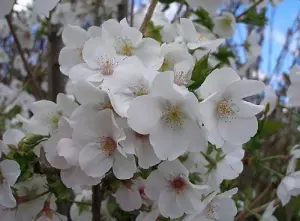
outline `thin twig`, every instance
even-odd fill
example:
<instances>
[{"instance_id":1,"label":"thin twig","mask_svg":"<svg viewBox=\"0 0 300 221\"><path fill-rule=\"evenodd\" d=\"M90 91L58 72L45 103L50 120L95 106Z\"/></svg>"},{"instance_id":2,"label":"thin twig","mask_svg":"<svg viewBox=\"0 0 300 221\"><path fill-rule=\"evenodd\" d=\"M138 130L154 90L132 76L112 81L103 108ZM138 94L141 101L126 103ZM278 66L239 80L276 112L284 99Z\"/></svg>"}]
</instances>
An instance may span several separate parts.
<instances>
[{"instance_id":1,"label":"thin twig","mask_svg":"<svg viewBox=\"0 0 300 221\"><path fill-rule=\"evenodd\" d=\"M253 212L258 213L262 212L263 211L267 208L270 203L269 201L268 203L267 203L252 210ZM276 199L274 203L274 207L280 204L280 200L278 199Z\"/></svg>"},{"instance_id":2,"label":"thin twig","mask_svg":"<svg viewBox=\"0 0 300 221\"><path fill-rule=\"evenodd\" d=\"M11 14L7 15L5 17L9 26L12 36L13 34L15 44L22 60L25 69L32 81L35 92L37 97L41 99L43 96L42 92L38 84L35 79L35 77L29 66L29 65L24 55L24 53L21 46L20 42L14 29L11 19Z\"/></svg>"},{"instance_id":3,"label":"thin twig","mask_svg":"<svg viewBox=\"0 0 300 221\"><path fill-rule=\"evenodd\" d=\"M256 2L251 6L244 11L242 12L244 13L242 13L236 17L236 21L238 21L251 10L264 1L265 0L260 0Z\"/></svg>"},{"instance_id":4,"label":"thin twig","mask_svg":"<svg viewBox=\"0 0 300 221\"><path fill-rule=\"evenodd\" d=\"M158 2L158 0L152 0L148 8L147 12L140 28L140 31L144 34L146 32L149 21L150 21L155 9Z\"/></svg>"},{"instance_id":5,"label":"thin twig","mask_svg":"<svg viewBox=\"0 0 300 221\"><path fill-rule=\"evenodd\" d=\"M134 21L134 10L135 0L131 0L130 11L130 26L133 27Z\"/></svg>"},{"instance_id":6,"label":"thin twig","mask_svg":"<svg viewBox=\"0 0 300 221\"><path fill-rule=\"evenodd\" d=\"M273 188L273 184L269 184L261 194L260 192L260 194L254 201L249 204L248 209L250 210L254 207L259 203L260 203L261 199L262 201L263 199ZM235 221L241 221L245 219L249 213L249 211L247 210L245 210L239 214L235 219Z\"/></svg>"}]
</instances>

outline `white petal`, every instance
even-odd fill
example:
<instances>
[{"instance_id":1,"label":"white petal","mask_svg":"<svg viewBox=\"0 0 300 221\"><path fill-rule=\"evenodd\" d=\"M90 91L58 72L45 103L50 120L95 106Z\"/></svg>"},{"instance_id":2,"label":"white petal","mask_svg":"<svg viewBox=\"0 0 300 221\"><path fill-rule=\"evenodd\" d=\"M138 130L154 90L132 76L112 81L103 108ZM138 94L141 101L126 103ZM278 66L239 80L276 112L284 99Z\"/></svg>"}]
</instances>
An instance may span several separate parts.
<instances>
[{"instance_id":1,"label":"white petal","mask_svg":"<svg viewBox=\"0 0 300 221\"><path fill-rule=\"evenodd\" d=\"M68 188L72 188L77 186L88 185L88 186L95 185L100 183L102 178L94 178L87 175L83 172L79 166L75 166L77 167L72 167L68 169L61 170L60 176L62 181Z\"/></svg>"},{"instance_id":2,"label":"white petal","mask_svg":"<svg viewBox=\"0 0 300 221\"><path fill-rule=\"evenodd\" d=\"M60 52L59 57L59 64L61 65L60 68L61 72L66 75L69 76L69 73L70 69L74 67L74 66L83 62L82 58L80 55L79 51L73 48L68 47L64 47Z\"/></svg>"},{"instance_id":3,"label":"white petal","mask_svg":"<svg viewBox=\"0 0 300 221\"><path fill-rule=\"evenodd\" d=\"M57 96L57 104L60 108L63 113L63 116L70 117L72 113L78 106L75 102L66 95L61 93L60 92Z\"/></svg>"},{"instance_id":4,"label":"white petal","mask_svg":"<svg viewBox=\"0 0 300 221\"><path fill-rule=\"evenodd\" d=\"M133 190L122 187L120 189L119 187L115 194L116 200L116 201L120 206L121 209L125 211L132 211L140 208L142 204L142 200L140 195L138 191Z\"/></svg>"},{"instance_id":5,"label":"white petal","mask_svg":"<svg viewBox=\"0 0 300 221\"><path fill-rule=\"evenodd\" d=\"M188 189L182 193L181 194L177 194L177 196L176 200L181 209L186 213L190 214L194 214L197 210L197 213L200 207L201 209L202 200L201 202L202 196L202 194L198 191L194 189L190 188L191 189Z\"/></svg>"},{"instance_id":6,"label":"white petal","mask_svg":"<svg viewBox=\"0 0 300 221\"><path fill-rule=\"evenodd\" d=\"M157 200L159 199L160 191L164 188L168 181L166 180L165 179L163 175L157 170L156 170L152 172L151 173L148 177L145 183L145 194L152 200Z\"/></svg>"},{"instance_id":7,"label":"white petal","mask_svg":"<svg viewBox=\"0 0 300 221\"><path fill-rule=\"evenodd\" d=\"M135 160L133 155L127 155L127 158L120 154L118 154L115 156L115 160L113 166L113 172L115 176L119 179L128 179L132 178L137 169L136 167Z\"/></svg>"},{"instance_id":8,"label":"white petal","mask_svg":"<svg viewBox=\"0 0 300 221\"><path fill-rule=\"evenodd\" d=\"M143 168L144 169L148 169L148 168L157 164L161 161L160 160L156 155L153 148L150 143L149 139L144 140L146 141L140 141L140 145L137 145L136 148L136 152L138 159L139 166Z\"/></svg>"},{"instance_id":9,"label":"white petal","mask_svg":"<svg viewBox=\"0 0 300 221\"><path fill-rule=\"evenodd\" d=\"M14 208L16 205L16 201L12 193L10 186L8 184L4 183L5 184L0 185L0 205L7 208Z\"/></svg>"},{"instance_id":10,"label":"white petal","mask_svg":"<svg viewBox=\"0 0 300 221\"><path fill-rule=\"evenodd\" d=\"M172 192L165 190L160 194L158 203L159 209L161 213L164 217L169 217L172 219L181 217L184 213L184 212L181 207L177 204L176 197L176 193L172 191Z\"/></svg>"},{"instance_id":11,"label":"white petal","mask_svg":"<svg viewBox=\"0 0 300 221\"><path fill-rule=\"evenodd\" d=\"M89 68L87 64L83 63L81 64L79 64L70 69L69 76L71 80L75 83L80 80L87 79L92 76L98 73L98 72ZM99 77L101 77L100 75Z\"/></svg>"},{"instance_id":12,"label":"white petal","mask_svg":"<svg viewBox=\"0 0 300 221\"><path fill-rule=\"evenodd\" d=\"M70 46L75 48L79 46L83 47L84 43L88 40L89 37L87 32L83 29L78 26L67 25L64 29L62 33L62 38L65 45Z\"/></svg>"},{"instance_id":13,"label":"white petal","mask_svg":"<svg viewBox=\"0 0 300 221\"><path fill-rule=\"evenodd\" d=\"M239 80L241 81L236 81L230 84L226 89L224 93L228 96L234 99L241 99L250 96L254 95L261 92L265 89L265 84L262 82L255 80Z\"/></svg>"},{"instance_id":14,"label":"white petal","mask_svg":"<svg viewBox=\"0 0 300 221\"><path fill-rule=\"evenodd\" d=\"M12 130L7 130L3 135L3 140L4 144L9 145L7 144L11 144L17 147L18 143L23 139L25 135L22 131L15 129L10 129Z\"/></svg>"},{"instance_id":15,"label":"white petal","mask_svg":"<svg viewBox=\"0 0 300 221\"><path fill-rule=\"evenodd\" d=\"M11 160L4 160L0 162L0 166L2 175L7 182L10 186L14 185L21 173L19 164L15 161Z\"/></svg>"},{"instance_id":16,"label":"white petal","mask_svg":"<svg viewBox=\"0 0 300 221\"><path fill-rule=\"evenodd\" d=\"M153 127L155 126L161 115L160 107L159 104L158 100L148 95L143 95L145 96L140 96L135 98L131 103L130 107L128 111L128 123L132 129L141 134L149 134Z\"/></svg>"},{"instance_id":17,"label":"white petal","mask_svg":"<svg viewBox=\"0 0 300 221\"><path fill-rule=\"evenodd\" d=\"M251 139L257 132L258 127L258 123L256 117L251 117L253 118L236 119L232 119L231 121L226 122L219 120L219 124L218 126L220 135L221 135L224 140L234 143L245 143Z\"/></svg>"},{"instance_id":18,"label":"white petal","mask_svg":"<svg viewBox=\"0 0 300 221\"><path fill-rule=\"evenodd\" d=\"M68 138L64 138L60 140L57 145L57 149L58 155L65 158L68 164L73 165L73 166L77 165L79 152L78 153L78 149L75 146L73 140Z\"/></svg>"},{"instance_id":19,"label":"white petal","mask_svg":"<svg viewBox=\"0 0 300 221\"><path fill-rule=\"evenodd\" d=\"M105 173L109 171L113 164L113 158L109 156L107 156L103 153L101 152L100 147L95 144L91 144L89 145L88 145L82 149L79 155L79 163L82 169L88 176L95 177L101 177L106 174Z\"/></svg>"},{"instance_id":20,"label":"white petal","mask_svg":"<svg viewBox=\"0 0 300 221\"><path fill-rule=\"evenodd\" d=\"M199 90L202 98L206 98L216 92L223 89L233 82L236 81L240 80L240 77L233 69L226 67L223 68L214 70L211 74L209 74L201 86Z\"/></svg>"},{"instance_id":21,"label":"white petal","mask_svg":"<svg viewBox=\"0 0 300 221\"><path fill-rule=\"evenodd\" d=\"M236 112L235 113L236 116L239 117L243 118L252 117L256 115L265 109L263 105L256 105L249 102L244 101L242 100L238 100L240 101L235 101L234 103L236 106L238 111Z\"/></svg>"},{"instance_id":22,"label":"white petal","mask_svg":"<svg viewBox=\"0 0 300 221\"><path fill-rule=\"evenodd\" d=\"M165 161L161 163L158 167L159 172L163 174L165 178L169 178L170 175L175 176L180 174L185 176L188 177L189 172L182 163L178 160L173 160L175 161Z\"/></svg>"}]
</instances>

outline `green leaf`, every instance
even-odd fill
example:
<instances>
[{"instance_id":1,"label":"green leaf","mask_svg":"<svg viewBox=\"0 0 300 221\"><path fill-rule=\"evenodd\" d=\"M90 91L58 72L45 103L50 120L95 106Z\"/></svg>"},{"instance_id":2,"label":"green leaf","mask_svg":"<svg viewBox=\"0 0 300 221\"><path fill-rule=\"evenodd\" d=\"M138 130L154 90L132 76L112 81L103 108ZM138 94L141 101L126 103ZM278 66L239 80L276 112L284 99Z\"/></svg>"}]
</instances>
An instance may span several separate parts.
<instances>
[{"instance_id":1,"label":"green leaf","mask_svg":"<svg viewBox=\"0 0 300 221\"><path fill-rule=\"evenodd\" d=\"M279 130L280 129L286 126L288 126L284 123L279 121L266 121L263 126L259 132L259 136L262 137L267 137L273 134Z\"/></svg>"},{"instance_id":2,"label":"green leaf","mask_svg":"<svg viewBox=\"0 0 300 221\"><path fill-rule=\"evenodd\" d=\"M214 25L214 23L208 12L204 9L203 8L199 8L195 13L195 14L198 18L195 20L193 21L200 24L204 26L210 30L212 30Z\"/></svg>"},{"instance_id":3,"label":"green leaf","mask_svg":"<svg viewBox=\"0 0 300 221\"><path fill-rule=\"evenodd\" d=\"M8 119L13 119L16 115L21 113L22 107L18 105L15 105L13 108L8 111L5 115Z\"/></svg>"},{"instance_id":4,"label":"green leaf","mask_svg":"<svg viewBox=\"0 0 300 221\"><path fill-rule=\"evenodd\" d=\"M191 80L194 82L188 86L189 90L194 90L200 87L205 80L208 75L209 75L211 71L208 64L209 53L204 56L196 63L194 68L192 72L192 75Z\"/></svg>"},{"instance_id":5,"label":"green leaf","mask_svg":"<svg viewBox=\"0 0 300 221\"><path fill-rule=\"evenodd\" d=\"M239 18L239 22L241 22L247 24L255 25L261 27L263 27L267 21L267 19L265 15L266 13L266 9L261 10L261 11L259 14L256 9L257 8L251 8L240 20Z\"/></svg>"},{"instance_id":6,"label":"green leaf","mask_svg":"<svg viewBox=\"0 0 300 221\"><path fill-rule=\"evenodd\" d=\"M155 39L155 40L160 42L162 41L162 37L161 36L160 31L162 28L162 26L155 26L151 20L148 24L147 29L144 35L144 37L147 37Z\"/></svg>"},{"instance_id":7,"label":"green leaf","mask_svg":"<svg viewBox=\"0 0 300 221\"><path fill-rule=\"evenodd\" d=\"M234 53L230 50L231 49L225 46L220 46L222 47L219 47L218 51L212 54L215 57L221 62L229 65L230 63L229 58L233 58L235 57Z\"/></svg>"}]
</instances>

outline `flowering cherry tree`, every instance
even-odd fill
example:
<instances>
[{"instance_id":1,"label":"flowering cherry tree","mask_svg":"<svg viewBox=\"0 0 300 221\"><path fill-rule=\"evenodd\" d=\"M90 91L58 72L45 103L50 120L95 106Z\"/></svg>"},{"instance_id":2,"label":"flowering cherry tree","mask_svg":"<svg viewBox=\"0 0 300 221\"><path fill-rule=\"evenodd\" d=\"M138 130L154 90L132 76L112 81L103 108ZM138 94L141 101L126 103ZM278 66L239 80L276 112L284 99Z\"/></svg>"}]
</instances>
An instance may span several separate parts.
<instances>
[{"instance_id":1,"label":"flowering cherry tree","mask_svg":"<svg viewBox=\"0 0 300 221\"><path fill-rule=\"evenodd\" d=\"M287 112L293 113L300 104L299 88L300 80L300 67L294 64L289 75L284 75L287 83L286 95L278 95L267 82L252 75L256 70L253 66L260 50L261 43L256 38L256 32L267 24L265 16L266 4L277 5L280 1L259 0L255 1L195 0L178 1L164 0L151 0L145 8L136 10L134 1L107 0L101 1L92 0L88 1L37 0L24 12L14 10L14 0L0 0L0 37L4 47L0 49L1 78L0 117L2 122L0 148L0 220L7 221L78 221L126 220L149 221L161 220L204 221L235 221L258 220L267 221L299 219L300 173L299 166L300 150L294 135L286 134L288 119ZM56 99L46 100L46 94L56 86L52 81L55 64L62 80L67 79L64 93L57 93ZM239 23L249 27L249 34L241 46L236 46L230 39ZM278 137L287 136L295 141L283 143L283 150L266 150ZM167 19L164 12L171 3L177 5L177 11L172 19ZM58 54L52 55L56 37L63 39ZM241 47L246 61L242 66L235 47ZM131 10L121 18L124 1ZM275 112L279 112L283 118L276 121ZM35 32L30 29L34 24L38 24ZM50 35L55 28L55 35Z\"/></svg>"}]
</instances>

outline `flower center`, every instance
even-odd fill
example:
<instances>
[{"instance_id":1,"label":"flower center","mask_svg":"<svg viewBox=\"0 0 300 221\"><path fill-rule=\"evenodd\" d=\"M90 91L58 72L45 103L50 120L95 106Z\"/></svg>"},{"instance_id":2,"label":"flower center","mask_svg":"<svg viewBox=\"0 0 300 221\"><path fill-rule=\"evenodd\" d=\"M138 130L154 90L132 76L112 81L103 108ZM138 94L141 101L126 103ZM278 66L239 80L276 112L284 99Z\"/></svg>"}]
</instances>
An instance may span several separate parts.
<instances>
[{"instance_id":1,"label":"flower center","mask_svg":"<svg viewBox=\"0 0 300 221\"><path fill-rule=\"evenodd\" d=\"M175 130L182 129L183 127L184 121L186 117L186 116L181 107L179 104L174 105L167 103L165 107L164 106L163 114L161 118L161 121L169 127Z\"/></svg>"},{"instance_id":2,"label":"flower center","mask_svg":"<svg viewBox=\"0 0 300 221\"><path fill-rule=\"evenodd\" d=\"M133 93L134 96L136 97L146 95L148 94L148 87L145 86L147 85L140 85L138 86L133 86L131 89Z\"/></svg>"},{"instance_id":3,"label":"flower center","mask_svg":"<svg viewBox=\"0 0 300 221\"><path fill-rule=\"evenodd\" d=\"M221 119L226 119L233 116L234 115L234 111L231 106L229 102L230 101L224 100L222 101L220 101L217 105L216 109L217 113Z\"/></svg>"},{"instance_id":4,"label":"flower center","mask_svg":"<svg viewBox=\"0 0 300 221\"><path fill-rule=\"evenodd\" d=\"M126 41L123 45L122 43L121 49L121 53L124 55L128 56L132 56L133 52L133 48L132 44L131 44L127 42Z\"/></svg>"},{"instance_id":5,"label":"flower center","mask_svg":"<svg viewBox=\"0 0 300 221\"><path fill-rule=\"evenodd\" d=\"M114 71L118 64L118 62L113 58L107 58L101 57L100 59L99 66L100 66L99 68L102 74L105 75L112 75Z\"/></svg>"},{"instance_id":6,"label":"flower center","mask_svg":"<svg viewBox=\"0 0 300 221\"><path fill-rule=\"evenodd\" d=\"M83 58L83 47L82 46L78 46L75 50L76 50L80 57L81 58Z\"/></svg>"},{"instance_id":7,"label":"flower center","mask_svg":"<svg viewBox=\"0 0 300 221\"><path fill-rule=\"evenodd\" d=\"M103 104L103 109L109 109L113 110L113 107L111 103L109 102Z\"/></svg>"},{"instance_id":8,"label":"flower center","mask_svg":"<svg viewBox=\"0 0 300 221\"><path fill-rule=\"evenodd\" d=\"M206 41L207 39L204 35L200 33L198 38L200 42L201 41Z\"/></svg>"},{"instance_id":9,"label":"flower center","mask_svg":"<svg viewBox=\"0 0 300 221\"><path fill-rule=\"evenodd\" d=\"M145 135L141 134L135 132L135 136L137 140L145 141L145 140L149 138L149 135Z\"/></svg>"},{"instance_id":10,"label":"flower center","mask_svg":"<svg viewBox=\"0 0 300 221\"><path fill-rule=\"evenodd\" d=\"M174 190L178 193L182 192L187 187L187 183L185 179L181 176L176 176L178 177L173 178L173 180L171 180L171 185Z\"/></svg>"},{"instance_id":11,"label":"flower center","mask_svg":"<svg viewBox=\"0 0 300 221\"><path fill-rule=\"evenodd\" d=\"M179 72L175 72L174 79L174 83L178 85L179 86L183 86L187 84L186 79L186 73L183 71L177 71Z\"/></svg>"},{"instance_id":12,"label":"flower center","mask_svg":"<svg viewBox=\"0 0 300 221\"><path fill-rule=\"evenodd\" d=\"M204 211L206 218L209 218L213 220L218 220L216 219L217 214L216 214L220 207L218 204L209 203L205 209Z\"/></svg>"},{"instance_id":13,"label":"flower center","mask_svg":"<svg viewBox=\"0 0 300 221\"><path fill-rule=\"evenodd\" d=\"M121 182L124 187L128 189L131 189L132 184L133 184L131 180L130 179L128 180L122 180Z\"/></svg>"},{"instance_id":14,"label":"flower center","mask_svg":"<svg viewBox=\"0 0 300 221\"><path fill-rule=\"evenodd\" d=\"M115 140L110 137L102 137L100 140L100 147L104 154L108 156L112 155L117 148L117 144L116 144Z\"/></svg>"}]
</instances>

